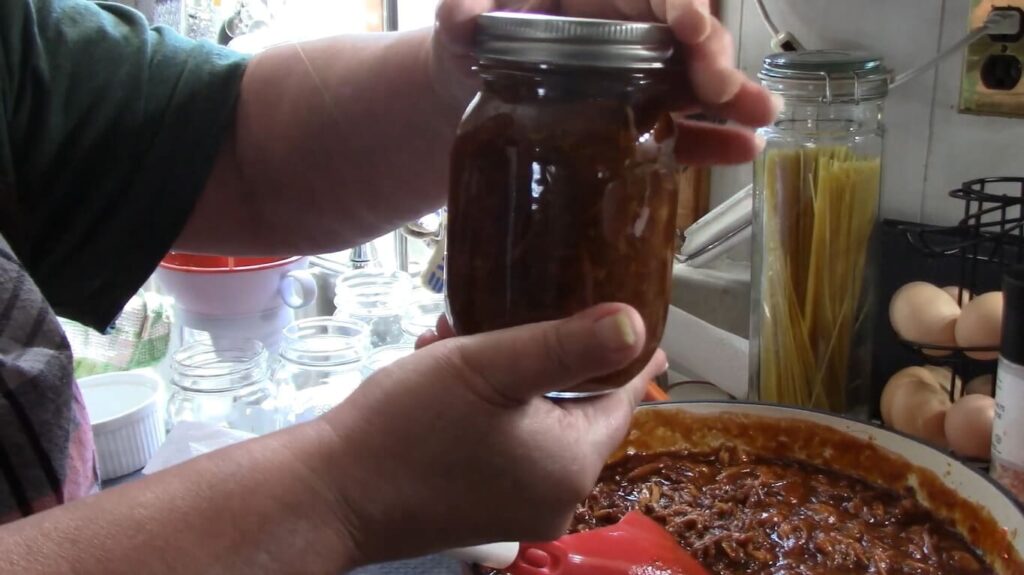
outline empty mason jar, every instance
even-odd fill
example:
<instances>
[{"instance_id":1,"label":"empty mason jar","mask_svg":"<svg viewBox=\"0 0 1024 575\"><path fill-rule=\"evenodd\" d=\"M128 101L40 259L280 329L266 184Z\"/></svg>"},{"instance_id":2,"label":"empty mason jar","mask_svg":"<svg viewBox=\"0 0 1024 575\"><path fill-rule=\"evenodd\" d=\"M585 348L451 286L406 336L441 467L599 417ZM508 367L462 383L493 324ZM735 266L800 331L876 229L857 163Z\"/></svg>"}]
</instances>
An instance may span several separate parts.
<instances>
[{"instance_id":1,"label":"empty mason jar","mask_svg":"<svg viewBox=\"0 0 1024 575\"><path fill-rule=\"evenodd\" d=\"M372 351L369 356L363 364L362 373L364 379L369 377L379 370L415 352L414 344L408 343L395 345L378 348Z\"/></svg>"},{"instance_id":2,"label":"empty mason jar","mask_svg":"<svg viewBox=\"0 0 1024 575\"><path fill-rule=\"evenodd\" d=\"M359 385L364 377L361 370L365 356L369 351L369 330L366 325L355 321L325 317L301 320L293 323L285 329L279 359L273 378L278 387L279 399L284 411L286 424L300 423L311 420L325 413L346 399Z\"/></svg>"},{"instance_id":3,"label":"empty mason jar","mask_svg":"<svg viewBox=\"0 0 1024 575\"><path fill-rule=\"evenodd\" d=\"M402 316L413 294L413 284L410 276L404 272L369 269L363 269L346 273L337 281L335 304L337 308L335 317L342 319L352 319L369 325L369 343L374 348L401 343L404 336L402 329Z\"/></svg>"},{"instance_id":4,"label":"empty mason jar","mask_svg":"<svg viewBox=\"0 0 1024 575\"><path fill-rule=\"evenodd\" d=\"M444 294L437 294L423 290L424 292L415 297L413 301L405 311L402 322L402 328L407 342L414 343L421 334L436 327L437 320L446 310Z\"/></svg>"},{"instance_id":5,"label":"empty mason jar","mask_svg":"<svg viewBox=\"0 0 1024 575\"><path fill-rule=\"evenodd\" d=\"M260 342L251 340L234 342L229 347L215 348L207 342L198 342L185 346L173 355L171 366L171 390L168 401L168 422L171 427L182 421L202 422L257 434L268 433L280 428L281 421L268 367L268 353Z\"/></svg>"}]
</instances>

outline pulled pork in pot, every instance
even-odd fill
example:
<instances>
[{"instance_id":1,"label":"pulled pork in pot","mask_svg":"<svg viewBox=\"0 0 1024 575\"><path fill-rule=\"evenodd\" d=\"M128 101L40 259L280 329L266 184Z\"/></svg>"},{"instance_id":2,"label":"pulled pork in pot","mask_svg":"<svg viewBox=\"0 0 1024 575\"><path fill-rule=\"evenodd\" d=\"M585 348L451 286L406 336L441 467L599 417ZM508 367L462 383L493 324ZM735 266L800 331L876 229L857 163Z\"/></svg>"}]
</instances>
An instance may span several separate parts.
<instances>
[{"instance_id":1,"label":"pulled pork in pot","mask_svg":"<svg viewBox=\"0 0 1024 575\"><path fill-rule=\"evenodd\" d=\"M636 508L663 524L710 572L720 575L847 575L860 573L883 575L990 575L994 573L957 531L938 519L909 492L896 492L841 473L800 462L754 456L731 446L714 452L628 455L606 468L592 494L578 507L571 529L572 533L616 523L627 512Z\"/></svg>"}]
</instances>

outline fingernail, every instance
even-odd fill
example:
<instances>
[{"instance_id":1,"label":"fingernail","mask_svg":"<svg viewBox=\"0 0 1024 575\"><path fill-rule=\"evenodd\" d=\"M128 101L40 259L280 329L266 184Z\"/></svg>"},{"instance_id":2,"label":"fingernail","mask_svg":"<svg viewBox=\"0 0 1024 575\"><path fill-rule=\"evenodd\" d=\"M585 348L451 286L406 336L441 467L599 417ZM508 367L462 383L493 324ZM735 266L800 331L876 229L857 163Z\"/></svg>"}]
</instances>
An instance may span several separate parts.
<instances>
[{"instance_id":1,"label":"fingernail","mask_svg":"<svg viewBox=\"0 0 1024 575\"><path fill-rule=\"evenodd\" d=\"M697 7L696 18L693 24L694 36L694 43L699 43L704 41L710 34L712 30L711 16L708 6L698 2Z\"/></svg>"},{"instance_id":2,"label":"fingernail","mask_svg":"<svg viewBox=\"0 0 1024 575\"><path fill-rule=\"evenodd\" d=\"M706 39L712 30L712 25L709 7L702 2L682 4L672 2L667 8L666 20L675 31L679 40L687 44L697 44Z\"/></svg>"},{"instance_id":3,"label":"fingernail","mask_svg":"<svg viewBox=\"0 0 1024 575\"><path fill-rule=\"evenodd\" d=\"M784 98L780 95L775 93L770 94L772 105L772 114L773 118L778 116L784 108L785 102Z\"/></svg>"},{"instance_id":4,"label":"fingernail","mask_svg":"<svg viewBox=\"0 0 1024 575\"><path fill-rule=\"evenodd\" d=\"M461 21L468 20L488 11L492 8L489 1L481 0L470 1L450 2L448 4L453 6L452 12L457 21Z\"/></svg>"},{"instance_id":5,"label":"fingernail","mask_svg":"<svg viewBox=\"0 0 1024 575\"><path fill-rule=\"evenodd\" d=\"M607 316L597 321L594 325L595 332L604 345L610 350L614 350L631 347L637 342L637 336L633 324L626 312L620 312L615 314Z\"/></svg>"},{"instance_id":6,"label":"fingernail","mask_svg":"<svg viewBox=\"0 0 1024 575\"><path fill-rule=\"evenodd\" d=\"M741 72L730 67L711 66L694 74L693 78L698 98L703 102L709 104L721 104L731 99L740 89L745 79Z\"/></svg>"}]
</instances>

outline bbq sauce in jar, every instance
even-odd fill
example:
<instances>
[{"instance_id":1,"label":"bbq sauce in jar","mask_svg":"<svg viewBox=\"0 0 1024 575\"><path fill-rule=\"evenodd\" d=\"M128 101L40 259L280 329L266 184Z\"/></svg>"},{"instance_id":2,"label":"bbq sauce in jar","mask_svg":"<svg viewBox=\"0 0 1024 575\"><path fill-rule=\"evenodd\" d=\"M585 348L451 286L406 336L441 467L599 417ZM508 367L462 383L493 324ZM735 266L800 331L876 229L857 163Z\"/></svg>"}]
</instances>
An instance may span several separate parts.
<instances>
[{"instance_id":1,"label":"bbq sauce in jar","mask_svg":"<svg viewBox=\"0 0 1024 575\"><path fill-rule=\"evenodd\" d=\"M552 395L576 398L601 393L626 383L641 370L661 342L670 295L677 197L674 154L675 125L668 112L669 90L667 63L673 47L671 31L662 25L515 14L486 14L478 22L477 53L484 86L464 116L452 154L446 272L449 317L456 334L465 335L565 317L601 302L624 302L636 308L646 322L646 344L640 356L623 370Z\"/></svg>"}]
</instances>

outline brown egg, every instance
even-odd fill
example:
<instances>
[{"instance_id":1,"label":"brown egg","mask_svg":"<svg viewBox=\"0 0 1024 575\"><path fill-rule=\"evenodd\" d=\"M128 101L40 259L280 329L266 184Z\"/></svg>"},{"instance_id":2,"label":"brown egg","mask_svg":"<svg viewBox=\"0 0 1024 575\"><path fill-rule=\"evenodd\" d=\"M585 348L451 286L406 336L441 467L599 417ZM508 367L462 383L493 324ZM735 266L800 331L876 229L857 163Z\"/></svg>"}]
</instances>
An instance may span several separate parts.
<instances>
[{"instance_id":1,"label":"brown egg","mask_svg":"<svg viewBox=\"0 0 1024 575\"><path fill-rule=\"evenodd\" d=\"M958 345L962 347L998 347L1000 343L1003 306L1003 297L1002 292L997 291L986 293L976 297L964 306L960 317L957 321L955 327L955 338ZM968 356L975 359L986 360L996 359L998 355L997 351L989 352L967 352Z\"/></svg>"},{"instance_id":2,"label":"brown egg","mask_svg":"<svg viewBox=\"0 0 1024 575\"><path fill-rule=\"evenodd\" d=\"M990 456L993 424L995 409L995 400L991 397L978 394L961 396L946 412L944 427L950 448L957 454L966 457L988 460Z\"/></svg>"},{"instance_id":3,"label":"brown egg","mask_svg":"<svg viewBox=\"0 0 1024 575\"><path fill-rule=\"evenodd\" d=\"M965 288L961 292L959 286L946 286L941 289L946 293L956 302L959 293L960 299L957 303L961 307L971 300L971 291Z\"/></svg>"},{"instance_id":4,"label":"brown egg","mask_svg":"<svg viewBox=\"0 0 1024 575\"><path fill-rule=\"evenodd\" d=\"M953 370L947 367L928 365L923 365L923 369L927 370L932 376L937 384L950 396L950 384L953 384L954 393L951 395L955 397L960 395L960 390L963 389L962 382L959 376L954 376Z\"/></svg>"},{"instance_id":5,"label":"brown egg","mask_svg":"<svg viewBox=\"0 0 1024 575\"><path fill-rule=\"evenodd\" d=\"M970 380L965 389L965 394L976 394L985 395L990 397L994 397L994 376L991 374L983 374Z\"/></svg>"},{"instance_id":6,"label":"brown egg","mask_svg":"<svg viewBox=\"0 0 1024 575\"><path fill-rule=\"evenodd\" d=\"M883 391L881 409L886 424L895 429L938 446L945 446L945 416L950 404L948 394L935 380L933 375L926 369L919 367L911 367L900 371L891 378Z\"/></svg>"},{"instance_id":7,"label":"brown egg","mask_svg":"<svg viewBox=\"0 0 1024 575\"><path fill-rule=\"evenodd\" d=\"M892 375L884 387L880 399L880 410L883 422L887 425L892 426L892 408L895 397L902 395L912 380L934 381L934 377L925 367L906 367Z\"/></svg>"},{"instance_id":8,"label":"brown egg","mask_svg":"<svg viewBox=\"0 0 1024 575\"><path fill-rule=\"evenodd\" d=\"M911 282L901 287L893 296L890 302L889 313L890 322L898 335L905 340L926 345L935 345L952 346L956 345L955 326L961 313L960 308L952 298L940 288L925 282ZM948 355L947 351L928 351L933 355Z\"/></svg>"},{"instance_id":9,"label":"brown egg","mask_svg":"<svg viewBox=\"0 0 1024 575\"><path fill-rule=\"evenodd\" d=\"M945 430L945 418L950 406L949 398L932 384L913 379L913 384L901 395L894 400L893 411L893 428L934 445L943 447L947 445Z\"/></svg>"}]
</instances>

